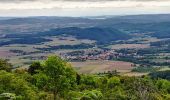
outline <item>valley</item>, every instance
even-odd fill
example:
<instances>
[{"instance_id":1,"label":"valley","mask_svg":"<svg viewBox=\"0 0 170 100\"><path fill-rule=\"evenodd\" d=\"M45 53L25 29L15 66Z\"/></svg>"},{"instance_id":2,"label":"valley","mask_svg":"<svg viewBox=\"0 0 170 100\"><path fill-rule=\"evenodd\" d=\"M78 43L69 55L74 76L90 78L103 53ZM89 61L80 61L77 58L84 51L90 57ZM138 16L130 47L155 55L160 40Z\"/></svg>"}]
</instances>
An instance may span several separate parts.
<instances>
[{"instance_id":1,"label":"valley","mask_svg":"<svg viewBox=\"0 0 170 100\"><path fill-rule=\"evenodd\" d=\"M27 68L32 62L36 61L40 61L46 59L50 55L57 55L70 62L75 69L80 73L102 73L115 70L121 74L134 74L141 75L146 74L153 71L158 70L168 69L170 64L170 32L169 27L170 21L169 19L170 15L146 15L126 16L122 16L112 17L100 19L94 18L54 17L12 18L8 19L0 20L0 58L7 59L12 63L14 68ZM157 21L158 16L161 20Z\"/></svg>"}]
</instances>

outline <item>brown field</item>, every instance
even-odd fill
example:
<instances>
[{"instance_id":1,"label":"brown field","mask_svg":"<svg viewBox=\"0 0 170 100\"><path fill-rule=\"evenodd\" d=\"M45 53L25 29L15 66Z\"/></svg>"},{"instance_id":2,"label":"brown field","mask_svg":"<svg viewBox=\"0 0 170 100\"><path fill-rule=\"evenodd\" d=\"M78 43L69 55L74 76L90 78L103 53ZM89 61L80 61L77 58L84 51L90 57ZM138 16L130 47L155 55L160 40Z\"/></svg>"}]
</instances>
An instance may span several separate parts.
<instances>
[{"instance_id":1,"label":"brown field","mask_svg":"<svg viewBox=\"0 0 170 100\"><path fill-rule=\"evenodd\" d=\"M139 39L142 40L138 43L143 43L144 44L152 42L157 42L162 40L155 37L146 37L144 38ZM144 41L143 42L143 40L144 40Z\"/></svg>"},{"instance_id":2,"label":"brown field","mask_svg":"<svg viewBox=\"0 0 170 100\"><path fill-rule=\"evenodd\" d=\"M109 71L116 70L119 72L124 72L122 73L126 72L130 72L133 68L133 63L126 62L120 61L88 61L84 62L71 62L72 66L76 69L79 71L77 72L84 73L94 73L105 72Z\"/></svg>"},{"instance_id":3,"label":"brown field","mask_svg":"<svg viewBox=\"0 0 170 100\"><path fill-rule=\"evenodd\" d=\"M0 50L0 58L5 58L10 57L15 55L15 54L8 51L4 51Z\"/></svg>"},{"instance_id":4,"label":"brown field","mask_svg":"<svg viewBox=\"0 0 170 100\"><path fill-rule=\"evenodd\" d=\"M131 49L135 48L140 49L145 48L149 48L149 44L115 44L117 45L113 45L109 46L109 48L114 49L118 49L131 48Z\"/></svg>"}]
</instances>

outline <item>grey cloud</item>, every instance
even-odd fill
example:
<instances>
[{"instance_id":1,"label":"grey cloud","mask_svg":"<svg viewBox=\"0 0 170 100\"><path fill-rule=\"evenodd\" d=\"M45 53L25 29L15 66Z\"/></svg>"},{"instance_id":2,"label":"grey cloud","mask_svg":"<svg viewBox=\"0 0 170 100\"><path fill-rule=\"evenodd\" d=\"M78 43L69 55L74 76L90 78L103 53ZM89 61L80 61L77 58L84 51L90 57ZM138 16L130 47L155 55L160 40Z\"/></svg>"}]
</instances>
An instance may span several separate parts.
<instances>
[{"instance_id":1,"label":"grey cloud","mask_svg":"<svg viewBox=\"0 0 170 100\"><path fill-rule=\"evenodd\" d=\"M13 3L24 2L28 2L41 1L39 2L48 1L78 1L81 2L79 1L86 2L84 1L93 2L108 1L170 1L170 0L0 0L1 3Z\"/></svg>"},{"instance_id":2,"label":"grey cloud","mask_svg":"<svg viewBox=\"0 0 170 100\"><path fill-rule=\"evenodd\" d=\"M41 0L0 0L1 3L13 3L24 2L29 1L27 2L38 1L43 1Z\"/></svg>"}]
</instances>

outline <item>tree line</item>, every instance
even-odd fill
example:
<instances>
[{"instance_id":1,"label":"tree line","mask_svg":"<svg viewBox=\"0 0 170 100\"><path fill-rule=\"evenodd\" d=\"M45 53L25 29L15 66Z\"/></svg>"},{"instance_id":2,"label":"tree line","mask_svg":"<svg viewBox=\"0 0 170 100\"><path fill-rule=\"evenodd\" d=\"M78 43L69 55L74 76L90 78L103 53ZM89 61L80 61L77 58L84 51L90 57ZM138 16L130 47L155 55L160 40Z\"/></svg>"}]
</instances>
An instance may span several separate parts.
<instances>
[{"instance_id":1,"label":"tree line","mask_svg":"<svg viewBox=\"0 0 170 100\"><path fill-rule=\"evenodd\" d=\"M80 74L75 71L69 63L57 56L49 56L45 61L39 62L35 62L30 65L28 69L13 69L11 64L6 60L0 60L0 100L9 100L7 99L14 100L170 100L170 81L166 79L161 78L154 78L148 75L148 76L135 77L121 76L117 74L106 73L100 74ZM154 73L153 75L158 75Z\"/></svg>"}]
</instances>

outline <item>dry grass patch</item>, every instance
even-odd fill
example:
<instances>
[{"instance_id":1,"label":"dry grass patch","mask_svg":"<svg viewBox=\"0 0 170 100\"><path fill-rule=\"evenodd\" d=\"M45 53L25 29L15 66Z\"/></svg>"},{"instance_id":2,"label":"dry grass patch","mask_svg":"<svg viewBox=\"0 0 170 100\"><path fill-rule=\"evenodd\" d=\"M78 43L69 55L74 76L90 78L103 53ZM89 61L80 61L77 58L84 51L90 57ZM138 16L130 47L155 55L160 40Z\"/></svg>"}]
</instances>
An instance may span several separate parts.
<instances>
[{"instance_id":1,"label":"dry grass patch","mask_svg":"<svg viewBox=\"0 0 170 100\"><path fill-rule=\"evenodd\" d=\"M78 72L83 73L97 73L110 71L117 70L119 72L130 72L133 68L133 63L120 61L88 61L84 62L71 62L72 66L75 67L76 70L77 68Z\"/></svg>"},{"instance_id":2,"label":"dry grass patch","mask_svg":"<svg viewBox=\"0 0 170 100\"><path fill-rule=\"evenodd\" d=\"M113 45L109 46L109 48L114 49L122 49L127 48L131 49L135 48L139 49L148 48L150 47L149 44L115 44L117 45Z\"/></svg>"}]
</instances>

